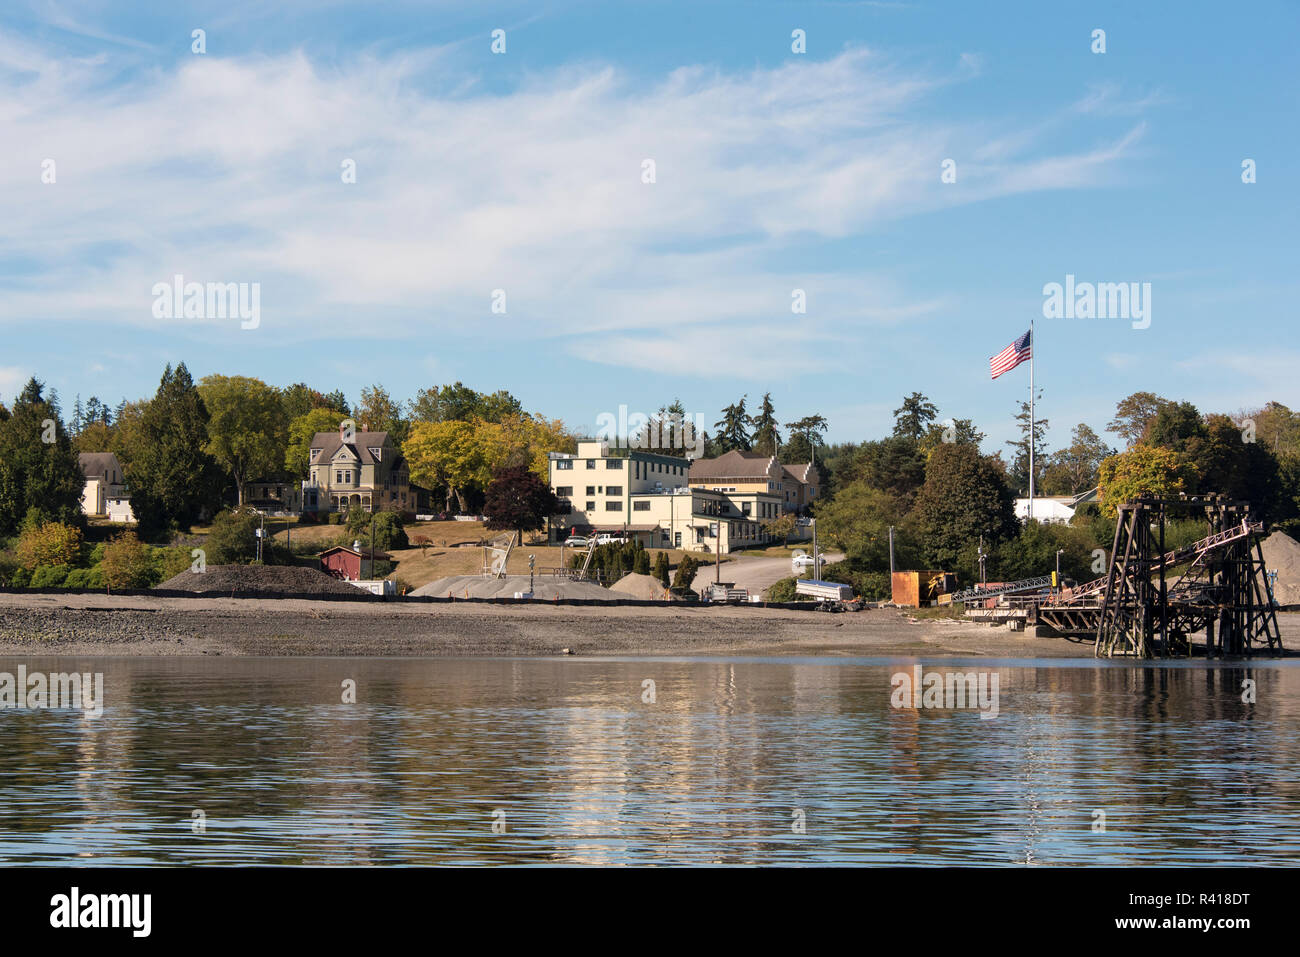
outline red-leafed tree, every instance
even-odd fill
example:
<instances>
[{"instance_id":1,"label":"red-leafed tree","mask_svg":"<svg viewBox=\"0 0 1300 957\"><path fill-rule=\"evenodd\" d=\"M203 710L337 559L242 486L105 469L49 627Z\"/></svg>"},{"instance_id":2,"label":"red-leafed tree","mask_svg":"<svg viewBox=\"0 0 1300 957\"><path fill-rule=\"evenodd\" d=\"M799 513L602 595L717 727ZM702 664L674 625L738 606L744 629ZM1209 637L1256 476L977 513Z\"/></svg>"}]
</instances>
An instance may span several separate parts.
<instances>
[{"instance_id":1,"label":"red-leafed tree","mask_svg":"<svg viewBox=\"0 0 1300 957\"><path fill-rule=\"evenodd\" d=\"M560 502L549 486L526 466L505 467L496 471L486 489L483 509L487 519L486 528L493 530L518 530L522 542L523 532L540 530L548 517L561 511Z\"/></svg>"}]
</instances>

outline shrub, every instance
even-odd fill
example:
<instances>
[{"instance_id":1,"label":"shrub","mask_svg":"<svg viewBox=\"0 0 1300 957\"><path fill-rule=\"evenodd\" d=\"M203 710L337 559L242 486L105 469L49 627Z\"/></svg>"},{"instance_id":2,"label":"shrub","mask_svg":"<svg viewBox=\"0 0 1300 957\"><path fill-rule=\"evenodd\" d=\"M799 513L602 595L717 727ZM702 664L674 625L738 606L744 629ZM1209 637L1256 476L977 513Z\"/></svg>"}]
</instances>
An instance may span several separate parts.
<instances>
[{"instance_id":1,"label":"shrub","mask_svg":"<svg viewBox=\"0 0 1300 957\"><path fill-rule=\"evenodd\" d=\"M649 555L647 551L642 548L636 554L633 566L633 572L638 574L649 575L651 570Z\"/></svg>"},{"instance_id":2,"label":"shrub","mask_svg":"<svg viewBox=\"0 0 1300 957\"><path fill-rule=\"evenodd\" d=\"M666 589L670 584L670 574L667 553L661 550L655 559L653 574L661 583Z\"/></svg>"},{"instance_id":3,"label":"shrub","mask_svg":"<svg viewBox=\"0 0 1300 957\"><path fill-rule=\"evenodd\" d=\"M47 522L37 525L30 525L21 533L16 549L16 558L25 569L34 570L43 566L71 566L79 556L81 540L80 530L72 526L55 522Z\"/></svg>"},{"instance_id":4,"label":"shrub","mask_svg":"<svg viewBox=\"0 0 1300 957\"><path fill-rule=\"evenodd\" d=\"M346 513L346 523L349 534L358 535L364 531L369 532L370 515L360 508L350 506Z\"/></svg>"},{"instance_id":5,"label":"shrub","mask_svg":"<svg viewBox=\"0 0 1300 957\"><path fill-rule=\"evenodd\" d=\"M843 561L824 566L821 579L830 582L852 585L855 595L868 601L882 601L891 597L892 587L889 573L885 571L865 571L855 568L851 562Z\"/></svg>"},{"instance_id":6,"label":"shrub","mask_svg":"<svg viewBox=\"0 0 1300 957\"><path fill-rule=\"evenodd\" d=\"M166 581L179 574L190 569L193 561L189 548L185 546L154 548L149 550L149 556L152 570L151 579L151 585Z\"/></svg>"},{"instance_id":7,"label":"shrub","mask_svg":"<svg viewBox=\"0 0 1300 957\"><path fill-rule=\"evenodd\" d=\"M375 547L384 550L409 547L408 537L403 527L400 514L396 512L386 511L379 513L373 517ZM371 533L367 522L366 535Z\"/></svg>"},{"instance_id":8,"label":"shrub","mask_svg":"<svg viewBox=\"0 0 1300 957\"><path fill-rule=\"evenodd\" d=\"M671 586L673 590L690 591L695 576L700 564L692 555L684 555L677 568Z\"/></svg>"},{"instance_id":9,"label":"shrub","mask_svg":"<svg viewBox=\"0 0 1300 957\"><path fill-rule=\"evenodd\" d=\"M63 586L71 569L66 563L57 565L44 565L36 568L31 577L30 588L46 588Z\"/></svg>"},{"instance_id":10,"label":"shrub","mask_svg":"<svg viewBox=\"0 0 1300 957\"><path fill-rule=\"evenodd\" d=\"M147 548L138 538L134 532L128 531L120 534L105 548L103 560L98 567L105 587L112 589L146 588L155 583L154 577L156 573Z\"/></svg>"},{"instance_id":11,"label":"shrub","mask_svg":"<svg viewBox=\"0 0 1300 957\"><path fill-rule=\"evenodd\" d=\"M26 569L20 566L15 566L9 574L7 583L10 587L21 588L27 587L30 583L31 573Z\"/></svg>"},{"instance_id":12,"label":"shrub","mask_svg":"<svg viewBox=\"0 0 1300 957\"><path fill-rule=\"evenodd\" d=\"M261 519L251 508L241 507L233 510L224 510L214 518L207 542L206 557L207 564L248 564L255 560L257 549L256 531L261 525Z\"/></svg>"},{"instance_id":13,"label":"shrub","mask_svg":"<svg viewBox=\"0 0 1300 957\"><path fill-rule=\"evenodd\" d=\"M81 568L73 569L68 575L63 584L65 588L90 589L101 589L105 586L102 568L95 567L93 568Z\"/></svg>"}]
</instances>

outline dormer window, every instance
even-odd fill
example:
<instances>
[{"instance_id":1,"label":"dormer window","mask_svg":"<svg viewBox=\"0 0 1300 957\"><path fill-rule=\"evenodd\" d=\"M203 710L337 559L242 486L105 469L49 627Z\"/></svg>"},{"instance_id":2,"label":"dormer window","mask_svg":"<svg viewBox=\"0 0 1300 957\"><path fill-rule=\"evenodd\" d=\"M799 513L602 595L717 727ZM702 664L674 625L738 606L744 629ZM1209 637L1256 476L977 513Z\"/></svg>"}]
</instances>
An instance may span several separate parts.
<instances>
[{"instance_id":1,"label":"dormer window","mask_svg":"<svg viewBox=\"0 0 1300 957\"><path fill-rule=\"evenodd\" d=\"M382 451L380 447L368 447L368 450L372 456L376 461L381 461L381 451Z\"/></svg>"},{"instance_id":2,"label":"dormer window","mask_svg":"<svg viewBox=\"0 0 1300 957\"><path fill-rule=\"evenodd\" d=\"M312 448L310 451L310 460L315 461L322 451L322 448Z\"/></svg>"}]
</instances>

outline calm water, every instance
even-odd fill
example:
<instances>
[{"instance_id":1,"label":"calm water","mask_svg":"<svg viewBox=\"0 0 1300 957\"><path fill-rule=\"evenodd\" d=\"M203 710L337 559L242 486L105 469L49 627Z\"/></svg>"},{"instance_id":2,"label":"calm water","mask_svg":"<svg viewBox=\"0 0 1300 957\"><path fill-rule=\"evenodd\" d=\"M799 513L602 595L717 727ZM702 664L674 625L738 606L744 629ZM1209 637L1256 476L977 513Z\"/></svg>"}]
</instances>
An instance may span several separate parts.
<instances>
[{"instance_id":1,"label":"calm water","mask_svg":"<svg viewBox=\"0 0 1300 957\"><path fill-rule=\"evenodd\" d=\"M537 864L568 863L889 864L1271 864L1300 862L1300 668L1289 662L1240 667L1106 665L1087 662L926 662L934 671L993 669L1000 680L999 716L985 721L973 710L892 709L890 677L914 662L859 659L614 660L178 659L30 659L0 659L0 671L103 671L107 706L98 719L70 710L0 711L0 861L44 864ZM344 679L356 680L357 704L341 703ZM1245 677L1257 682L1256 704L1240 700ZM1094 832L1097 809L1105 813L1105 832Z\"/></svg>"}]
</instances>

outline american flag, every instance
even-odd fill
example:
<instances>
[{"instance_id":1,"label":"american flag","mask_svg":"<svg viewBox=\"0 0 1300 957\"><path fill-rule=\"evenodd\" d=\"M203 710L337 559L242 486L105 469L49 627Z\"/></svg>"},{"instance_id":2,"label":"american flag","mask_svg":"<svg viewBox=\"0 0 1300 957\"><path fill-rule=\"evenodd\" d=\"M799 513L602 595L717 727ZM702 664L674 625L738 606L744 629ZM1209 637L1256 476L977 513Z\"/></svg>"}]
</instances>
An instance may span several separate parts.
<instances>
[{"instance_id":1,"label":"american flag","mask_svg":"<svg viewBox=\"0 0 1300 957\"><path fill-rule=\"evenodd\" d=\"M991 376L994 380L1001 375L1013 369L1021 363L1031 358L1032 354L1031 339L1031 331L1027 331L1024 335L1016 340L990 359Z\"/></svg>"}]
</instances>

